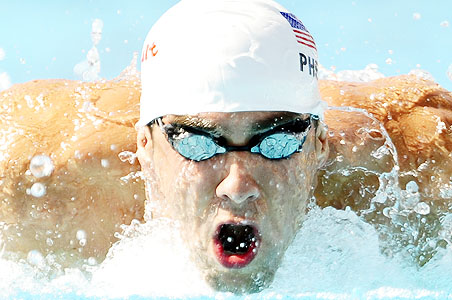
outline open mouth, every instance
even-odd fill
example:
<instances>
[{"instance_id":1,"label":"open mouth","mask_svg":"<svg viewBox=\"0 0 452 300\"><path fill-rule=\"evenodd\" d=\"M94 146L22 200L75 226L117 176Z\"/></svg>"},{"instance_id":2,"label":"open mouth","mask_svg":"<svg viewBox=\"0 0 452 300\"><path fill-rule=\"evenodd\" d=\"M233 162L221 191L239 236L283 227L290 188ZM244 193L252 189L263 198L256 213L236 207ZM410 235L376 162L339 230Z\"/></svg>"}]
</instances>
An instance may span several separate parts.
<instances>
[{"instance_id":1,"label":"open mouth","mask_svg":"<svg viewBox=\"0 0 452 300\"><path fill-rule=\"evenodd\" d=\"M257 254L257 250L259 245L258 234L257 228L251 225L237 224L229 223L220 225L217 230L214 239L214 251L217 258L222 265L228 268L243 268L251 262Z\"/></svg>"}]
</instances>

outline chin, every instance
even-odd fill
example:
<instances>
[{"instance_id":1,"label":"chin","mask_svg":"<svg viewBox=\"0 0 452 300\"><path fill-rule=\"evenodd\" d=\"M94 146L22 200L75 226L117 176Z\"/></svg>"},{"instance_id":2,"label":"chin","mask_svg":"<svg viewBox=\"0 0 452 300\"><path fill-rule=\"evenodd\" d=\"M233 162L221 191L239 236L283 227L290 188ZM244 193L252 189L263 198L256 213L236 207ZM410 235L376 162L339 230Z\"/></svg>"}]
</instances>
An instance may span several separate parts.
<instances>
[{"instance_id":1,"label":"chin","mask_svg":"<svg viewBox=\"0 0 452 300\"><path fill-rule=\"evenodd\" d=\"M214 267L203 271L206 282L215 290L223 292L230 292L236 294L242 294L257 293L268 287L272 282L277 268L270 268L267 266L263 265L262 268L253 268L253 270L249 270L243 269L239 270L235 269L227 270L216 268Z\"/></svg>"}]
</instances>

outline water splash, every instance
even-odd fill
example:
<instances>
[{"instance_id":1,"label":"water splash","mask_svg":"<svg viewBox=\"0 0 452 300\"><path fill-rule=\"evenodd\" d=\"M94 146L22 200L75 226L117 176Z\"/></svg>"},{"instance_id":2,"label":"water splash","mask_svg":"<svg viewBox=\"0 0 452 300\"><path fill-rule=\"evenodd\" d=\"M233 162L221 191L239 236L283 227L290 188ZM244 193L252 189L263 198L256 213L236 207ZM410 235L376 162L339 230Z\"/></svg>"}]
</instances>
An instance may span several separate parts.
<instances>
[{"instance_id":1,"label":"water splash","mask_svg":"<svg viewBox=\"0 0 452 300\"><path fill-rule=\"evenodd\" d=\"M101 66L99 53L96 47L100 41L102 36L103 21L99 19L95 19L92 24L91 38L93 45L86 55L86 60L79 63L74 67L74 71L75 75L85 81L94 81L100 79L99 75Z\"/></svg>"},{"instance_id":2,"label":"water splash","mask_svg":"<svg viewBox=\"0 0 452 300\"><path fill-rule=\"evenodd\" d=\"M128 162L130 164L134 164L137 157L136 153L129 151L123 151L118 154L119 159L123 162Z\"/></svg>"},{"instance_id":3,"label":"water splash","mask_svg":"<svg viewBox=\"0 0 452 300\"><path fill-rule=\"evenodd\" d=\"M336 72L325 69L321 64L319 67L318 79L322 80L348 81L351 82L367 82L386 77L378 71L379 68L377 64L369 64L362 70L344 70Z\"/></svg>"},{"instance_id":4,"label":"water splash","mask_svg":"<svg viewBox=\"0 0 452 300\"><path fill-rule=\"evenodd\" d=\"M138 52L134 52L133 55L133 57L129 65L121 72L119 76L114 79L118 80L123 80L140 78L140 73L137 68L138 58Z\"/></svg>"},{"instance_id":5,"label":"water splash","mask_svg":"<svg viewBox=\"0 0 452 300\"><path fill-rule=\"evenodd\" d=\"M448 78L452 81L452 64L450 65L449 66L446 73Z\"/></svg>"},{"instance_id":6,"label":"water splash","mask_svg":"<svg viewBox=\"0 0 452 300\"><path fill-rule=\"evenodd\" d=\"M9 76L6 72L0 72L0 92L7 89L11 87L12 83L11 84L11 80Z\"/></svg>"},{"instance_id":7,"label":"water splash","mask_svg":"<svg viewBox=\"0 0 452 300\"><path fill-rule=\"evenodd\" d=\"M419 69L414 69L409 72L408 75L414 75L421 79L433 81L435 81L434 77L428 71Z\"/></svg>"},{"instance_id":8,"label":"water splash","mask_svg":"<svg viewBox=\"0 0 452 300\"><path fill-rule=\"evenodd\" d=\"M167 219L149 221L143 224L136 220L129 226L123 226L124 233L115 235L122 240L113 246L109 253L107 260L99 267L93 268L91 286L88 292L89 296L104 297L126 297L133 294L145 297L156 297L169 296L178 298L203 294L210 294L211 290L206 286L196 268L191 261L179 235L179 225ZM118 270L128 276L119 276Z\"/></svg>"}]
</instances>

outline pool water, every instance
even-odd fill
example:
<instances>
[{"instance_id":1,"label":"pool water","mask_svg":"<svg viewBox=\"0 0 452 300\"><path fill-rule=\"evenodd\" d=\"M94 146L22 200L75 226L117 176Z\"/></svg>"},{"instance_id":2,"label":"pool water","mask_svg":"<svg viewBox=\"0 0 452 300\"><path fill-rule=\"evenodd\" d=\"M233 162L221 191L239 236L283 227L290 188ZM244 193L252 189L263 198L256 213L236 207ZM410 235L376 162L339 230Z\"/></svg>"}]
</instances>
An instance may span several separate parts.
<instances>
[{"instance_id":1,"label":"pool water","mask_svg":"<svg viewBox=\"0 0 452 300\"><path fill-rule=\"evenodd\" d=\"M444 299L452 297L452 267L452 252L450 248L446 248L441 251L422 268L417 267L401 253L390 258L380 251L381 244L376 230L350 210L322 209L313 206L304 225L289 249L271 287L258 294L248 295L246 299L412 299ZM177 226L166 219L165 221L151 221L144 224L134 223L127 228L120 243L115 245L106 261L99 266L82 268L84 272L77 269L68 269L51 279L40 277L39 267L24 263L1 262L0 275L0 298L35 299L97 299L128 299L162 298L171 297L205 299L209 298L224 299L241 299L245 297L224 293L215 293L205 286L195 268L189 262L187 254L181 246L177 233Z\"/></svg>"}]
</instances>

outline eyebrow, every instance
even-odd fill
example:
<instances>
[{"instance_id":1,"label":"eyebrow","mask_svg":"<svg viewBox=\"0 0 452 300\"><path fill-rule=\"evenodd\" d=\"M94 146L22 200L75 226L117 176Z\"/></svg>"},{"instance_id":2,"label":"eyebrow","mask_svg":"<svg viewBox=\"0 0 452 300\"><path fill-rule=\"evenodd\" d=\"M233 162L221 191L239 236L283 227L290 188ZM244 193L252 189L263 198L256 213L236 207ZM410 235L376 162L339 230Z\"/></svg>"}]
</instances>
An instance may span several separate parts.
<instances>
[{"instance_id":1,"label":"eyebrow","mask_svg":"<svg viewBox=\"0 0 452 300\"><path fill-rule=\"evenodd\" d=\"M196 130L202 131L214 136L219 137L223 135L224 131L219 130L222 126L215 121L195 116L175 116L173 120L169 123L184 126L192 128ZM294 119L302 117L304 119L306 118L305 114L302 114L290 112L282 112L277 114L255 121L250 127L248 131L254 134L259 134L265 132L274 128L281 125L292 122Z\"/></svg>"},{"instance_id":2,"label":"eyebrow","mask_svg":"<svg viewBox=\"0 0 452 300\"><path fill-rule=\"evenodd\" d=\"M173 124L180 125L191 128L208 133L211 135L216 136L221 136L222 132L220 131L219 130L219 124L216 123L211 120L194 116L175 116L174 120L173 120L169 123Z\"/></svg>"}]
</instances>

